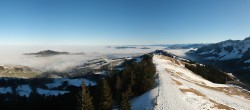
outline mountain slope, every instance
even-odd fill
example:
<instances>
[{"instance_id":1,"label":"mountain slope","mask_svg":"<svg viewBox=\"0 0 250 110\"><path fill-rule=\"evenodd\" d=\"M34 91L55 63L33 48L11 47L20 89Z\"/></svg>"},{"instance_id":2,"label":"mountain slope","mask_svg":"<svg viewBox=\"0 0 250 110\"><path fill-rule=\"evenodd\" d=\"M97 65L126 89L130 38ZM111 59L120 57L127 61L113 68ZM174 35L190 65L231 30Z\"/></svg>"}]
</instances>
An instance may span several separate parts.
<instances>
[{"instance_id":1,"label":"mountain slope","mask_svg":"<svg viewBox=\"0 0 250 110\"><path fill-rule=\"evenodd\" d=\"M31 78L36 76L42 73L41 72L41 71L25 66L17 65L0 65L0 77L6 77L21 78Z\"/></svg>"},{"instance_id":2,"label":"mountain slope","mask_svg":"<svg viewBox=\"0 0 250 110\"><path fill-rule=\"evenodd\" d=\"M240 88L234 86L222 84L216 84L209 81L195 74L189 70L184 66L184 62L180 60L162 55L154 55L153 60L156 66L157 72L159 79L159 84L155 88L148 92L133 100L132 101L132 109L136 110L137 109L144 109L148 110L152 109L159 110L171 109L186 110L190 110L213 109L250 109L250 96L249 92L245 91ZM147 99L150 101L145 101Z\"/></svg>"},{"instance_id":3,"label":"mountain slope","mask_svg":"<svg viewBox=\"0 0 250 110\"><path fill-rule=\"evenodd\" d=\"M250 85L250 80L249 82L250 74L250 37L249 37L242 40L228 40L213 44L207 45L197 49L197 50L190 51L188 52L188 56L192 56L189 58L195 58L191 60L193 60L206 64L225 71L233 73L236 76L243 82L244 82Z\"/></svg>"},{"instance_id":4,"label":"mountain slope","mask_svg":"<svg viewBox=\"0 0 250 110\"><path fill-rule=\"evenodd\" d=\"M228 40L217 43L204 46L196 50L194 53L199 56L203 58L205 59L203 60L226 60L241 59L237 62L240 63L250 63L250 62L248 62L250 58L250 37L247 38L243 40Z\"/></svg>"},{"instance_id":5,"label":"mountain slope","mask_svg":"<svg viewBox=\"0 0 250 110\"><path fill-rule=\"evenodd\" d=\"M185 49L196 48L200 48L207 45L208 44L172 44L174 45L167 46L166 49Z\"/></svg>"}]
</instances>

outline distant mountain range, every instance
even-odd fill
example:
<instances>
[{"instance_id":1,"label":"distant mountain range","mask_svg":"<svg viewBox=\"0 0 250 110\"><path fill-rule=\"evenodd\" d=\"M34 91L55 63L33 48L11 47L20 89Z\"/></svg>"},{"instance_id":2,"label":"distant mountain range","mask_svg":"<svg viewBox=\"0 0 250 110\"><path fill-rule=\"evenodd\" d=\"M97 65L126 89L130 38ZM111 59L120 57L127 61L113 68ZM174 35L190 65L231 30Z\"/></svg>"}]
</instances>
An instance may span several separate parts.
<instances>
[{"instance_id":1,"label":"distant mountain range","mask_svg":"<svg viewBox=\"0 0 250 110\"><path fill-rule=\"evenodd\" d=\"M199 48L207 45L209 44L172 44L174 45L170 45L165 48L168 49L186 49L195 48Z\"/></svg>"},{"instance_id":2,"label":"distant mountain range","mask_svg":"<svg viewBox=\"0 0 250 110\"><path fill-rule=\"evenodd\" d=\"M206 60L226 60L239 59L238 62L241 63L250 63L250 37L249 37L242 40L228 40L213 44L204 46L200 48L194 53L198 55L199 56L200 56Z\"/></svg>"},{"instance_id":3,"label":"distant mountain range","mask_svg":"<svg viewBox=\"0 0 250 110\"><path fill-rule=\"evenodd\" d=\"M113 48L117 49L151 49L148 47L141 47L137 48L136 46L120 46L116 47Z\"/></svg>"},{"instance_id":4,"label":"distant mountain range","mask_svg":"<svg viewBox=\"0 0 250 110\"><path fill-rule=\"evenodd\" d=\"M132 49L136 49L136 47L130 46L118 46L120 47L115 47L113 48L120 49L130 49L128 48Z\"/></svg>"},{"instance_id":5,"label":"distant mountain range","mask_svg":"<svg viewBox=\"0 0 250 110\"><path fill-rule=\"evenodd\" d=\"M196 61L199 61L206 64L212 65L215 67L220 68L229 72L232 72L241 77L244 77L245 79L250 78L250 37L248 37L243 40L228 40L212 44L205 45L201 47L196 50L190 51L187 53L192 56L194 57L192 58L196 58Z\"/></svg>"}]
</instances>

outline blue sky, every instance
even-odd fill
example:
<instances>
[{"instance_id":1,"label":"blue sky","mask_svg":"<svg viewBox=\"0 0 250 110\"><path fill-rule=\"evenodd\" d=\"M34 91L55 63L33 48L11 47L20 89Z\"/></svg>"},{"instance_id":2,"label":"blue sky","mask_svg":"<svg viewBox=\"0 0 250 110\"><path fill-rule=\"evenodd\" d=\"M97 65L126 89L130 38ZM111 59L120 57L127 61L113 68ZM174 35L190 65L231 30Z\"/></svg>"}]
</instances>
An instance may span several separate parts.
<instances>
[{"instance_id":1,"label":"blue sky","mask_svg":"<svg viewBox=\"0 0 250 110\"><path fill-rule=\"evenodd\" d=\"M135 44L139 45L144 44L165 44L188 43L210 43L217 42L228 39L243 39L250 35L250 0L0 0L0 45L118 45Z\"/></svg>"}]
</instances>

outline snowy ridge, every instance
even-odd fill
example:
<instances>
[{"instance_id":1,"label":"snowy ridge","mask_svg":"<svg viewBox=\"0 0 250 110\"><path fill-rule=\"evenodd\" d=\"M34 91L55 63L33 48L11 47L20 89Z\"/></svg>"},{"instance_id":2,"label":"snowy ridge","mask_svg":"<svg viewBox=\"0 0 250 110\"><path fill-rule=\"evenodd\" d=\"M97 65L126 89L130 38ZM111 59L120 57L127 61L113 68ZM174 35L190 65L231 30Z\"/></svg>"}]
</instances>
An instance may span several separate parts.
<instances>
[{"instance_id":1,"label":"snowy ridge","mask_svg":"<svg viewBox=\"0 0 250 110\"><path fill-rule=\"evenodd\" d=\"M153 60L157 70L157 74L159 75L159 83L157 87L146 93L132 100L131 99L132 110L137 110L141 109L150 110L154 109L157 110L209 110L225 109L230 110L230 109L243 110L250 110L250 93L242 90L241 88L223 84L216 84L209 81L193 73L187 69L183 66L181 61L177 61L172 58L160 55L154 55Z\"/></svg>"},{"instance_id":2,"label":"snowy ridge","mask_svg":"<svg viewBox=\"0 0 250 110\"><path fill-rule=\"evenodd\" d=\"M203 58L205 59L203 60L228 60L237 59L241 59L246 60L244 59L249 58L250 44L248 39L244 39L246 40L228 40L213 44L207 45L196 50L194 53L199 56Z\"/></svg>"}]
</instances>

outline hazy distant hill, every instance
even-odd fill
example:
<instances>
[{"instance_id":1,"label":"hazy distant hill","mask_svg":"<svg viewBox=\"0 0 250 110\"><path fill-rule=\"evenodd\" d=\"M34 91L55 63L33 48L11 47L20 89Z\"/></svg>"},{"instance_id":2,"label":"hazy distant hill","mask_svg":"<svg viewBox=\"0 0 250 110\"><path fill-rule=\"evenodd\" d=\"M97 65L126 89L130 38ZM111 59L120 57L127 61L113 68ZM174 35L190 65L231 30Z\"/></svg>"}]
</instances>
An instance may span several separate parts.
<instances>
[{"instance_id":1,"label":"hazy distant hill","mask_svg":"<svg viewBox=\"0 0 250 110\"><path fill-rule=\"evenodd\" d=\"M42 72L40 71L26 66L16 65L1 65L0 68L0 77L6 77L21 78L32 78L36 76Z\"/></svg>"},{"instance_id":2,"label":"hazy distant hill","mask_svg":"<svg viewBox=\"0 0 250 110\"><path fill-rule=\"evenodd\" d=\"M45 51L41 51L36 53L25 53L25 55L32 55L45 56L59 55L68 55L71 53L67 52L61 52L50 50L43 50Z\"/></svg>"},{"instance_id":3,"label":"hazy distant hill","mask_svg":"<svg viewBox=\"0 0 250 110\"><path fill-rule=\"evenodd\" d=\"M195 48L199 48L204 46L208 44L172 44L174 45L167 46L166 49L186 49Z\"/></svg>"}]
</instances>

